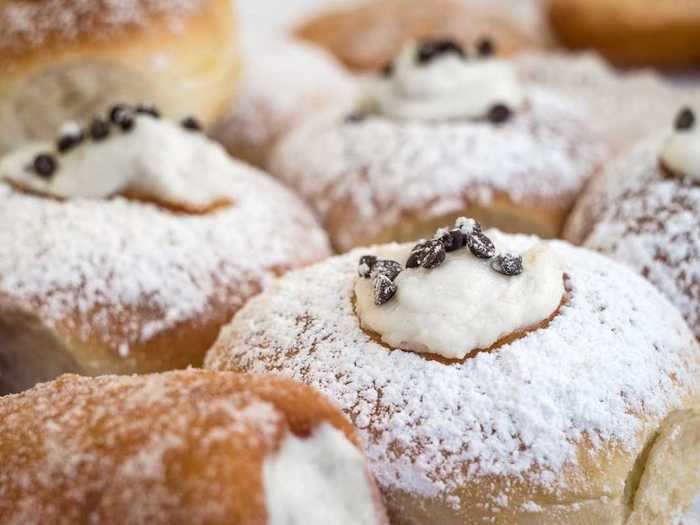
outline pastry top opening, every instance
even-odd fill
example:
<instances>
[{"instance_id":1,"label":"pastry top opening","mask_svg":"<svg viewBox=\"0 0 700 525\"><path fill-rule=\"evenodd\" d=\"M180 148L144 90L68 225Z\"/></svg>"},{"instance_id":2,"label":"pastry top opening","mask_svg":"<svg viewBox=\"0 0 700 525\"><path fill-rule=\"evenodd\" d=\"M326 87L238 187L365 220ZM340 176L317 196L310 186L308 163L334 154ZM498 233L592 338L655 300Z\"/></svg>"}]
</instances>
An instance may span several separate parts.
<instances>
[{"instance_id":1,"label":"pastry top opening","mask_svg":"<svg viewBox=\"0 0 700 525\"><path fill-rule=\"evenodd\" d=\"M391 348L411 351L449 359L463 359L478 349L490 348L500 341L548 322L560 307L566 295L563 266L555 251L545 242L537 243L522 254L501 253L475 220L460 218L453 229L440 229L432 239L422 241L412 248L408 245L389 245L378 250L377 254L360 257L355 293L356 311L362 327L374 333Z\"/></svg>"},{"instance_id":2,"label":"pastry top opening","mask_svg":"<svg viewBox=\"0 0 700 525\"><path fill-rule=\"evenodd\" d=\"M54 143L39 142L26 145L0 159L0 179L23 191L45 197L63 200L80 198L89 199L105 199L119 195L130 199L152 203L176 212L202 214L233 204L233 197L222 174L228 172L231 161L221 147L210 141L201 132L201 127L195 118L185 118L180 124L161 119L159 111L150 105L131 106L119 104L110 107L107 115L97 116L83 128L75 123L65 123Z\"/></svg>"},{"instance_id":3,"label":"pastry top opening","mask_svg":"<svg viewBox=\"0 0 700 525\"><path fill-rule=\"evenodd\" d=\"M370 104L376 112L387 117L398 119L439 121L450 120L484 120L496 125L504 123L514 114L526 105L526 92L511 62L494 56L495 46L491 39L483 38L476 43L473 49L467 49L455 42L447 39L414 41L406 45L394 60L384 68L382 78L375 85L370 96Z\"/></svg>"}]
</instances>

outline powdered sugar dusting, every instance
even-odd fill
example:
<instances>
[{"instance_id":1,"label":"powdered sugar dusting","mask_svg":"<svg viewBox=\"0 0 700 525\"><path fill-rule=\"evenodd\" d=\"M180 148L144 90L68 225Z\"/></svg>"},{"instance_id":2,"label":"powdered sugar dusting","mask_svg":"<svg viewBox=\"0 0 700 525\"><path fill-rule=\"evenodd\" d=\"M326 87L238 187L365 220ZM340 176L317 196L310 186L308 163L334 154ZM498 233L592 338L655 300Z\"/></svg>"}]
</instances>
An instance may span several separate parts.
<instances>
[{"instance_id":1,"label":"powdered sugar dusting","mask_svg":"<svg viewBox=\"0 0 700 525\"><path fill-rule=\"evenodd\" d=\"M196 13L210 0L44 0L40 1L26 0L8 0L0 4L0 51L9 51L26 48L32 49L40 46L50 37L55 36L68 40L74 40L85 34L107 36L132 27L143 27L154 17L167 17L170 25L175 32L179 28L178 19ZM94 30L98 26L102 30L98 33Z\"/></svg>"},{"instance_id":2,"label":"powdered sugar dusting","mask_svg":"<svg viewBox=\"0 0 700 525\"><path fill-rule=\"evenodd\" d=\"M110 200L89 200L75 199L62 202L28 195L13 190L6 183L0 185L0 294L21 307L34 311L49 325L65 321L84 338L98 336L122 355L128 355L128 344L146 341L182 321L208 317L218 305L238 305L267 282L276 272L317 260L328 253L327 240L309 211L290 193L269 177L242 164L231 162L218 176L229 181L228 190L233 206L204 215L174 214L158 207L118 197Z\"/></svg>"},{"instance_id":3,"label":"powdered sugar dusting","mask_svg":"<svg viewBox=\"0 0 700 525\"><path fill-rule=\"evenodd\" d=\"M3 468L0 474L0 506L4 524L57 523L59 515L62 522L101 523L109 509L120 508L122 523L164 523L183 508L182 522L218 522L217 483L205 486L217 471L195 466L205 458L214 458L223 445L236 452L264 449L273 450L285 418L275 405L259 396L260 389L241 388L242 381L229 376L187 371L142 377L132 376L88 378L64 376L55 382L42 384L22 394L5 397L0 405ZM204 503L194 507L190 498L199 493L211 494ZM61 508L54 508L48 495L57 490L56 499ZM197 468L199 479L190 472ZM80 514L90 508L90 515Z\"/></svg>"},{"instance_id":4,"label":"powdered sugar dusting","mask_svg":"<svg viewBox=\"0 0 700 525\"><path fill-rule=\"evenodd\" d=\"M532 83L562 92L577 100L584 108L592 125L607 134L616 146L623 147L661 129L666 129L681 105L694 102L700 105L700 89L682 89L671 85L656 72L641 70L625 73L613 69L595 54L587 53L576 54L529 52L514 59L517 68L522 76Z\"/></svg>"},{"instance_id":5,"label":"powdered sugar dusting","mask_svg":"<svg viewBox=\"0 0 700 525\"><path fill-rule=\"evenodd\" d=\"M576 463L577 443L588 438L594 451L605 445L635 451L643 424L637 414L657 419L679 404L698 372L696 342L675 309L642 278L599 255L556 241L551 245L562 257L571 292L568 302L548 326L489 353L481 353L461 364L445 365L408 352L386 350L362 331L353 308L353 288L358 257L373 250L354 251L284 277L265 293L249 302L224 331L205 362L208 368L280 373L312 384L338 403L359 428L375 476L384 488L445 497L464 483L489 475L524 477L531 485L555 491L566 482L561 470ZM518 253L534 242L532 238L502 236L490 233L497 243Z\"/></svg>"},{"instance_id":6,"label":"powdered sugar dusting","mask_svg":"<svg viewBox=\"0 0 700 525\"><path fill-rule=\"evenodd\" d=\"M245 45L246 66L240 93L228 115L224 117L213 132L220 141L234 150L237 145L251 148L268 146L308 115L310 109L316 109L331 102L353 97L355 91L354 82L330 54L321 49L295 40L278 37L266 40L259 38Z\"/></svg>"},{"instance_id":7,"label":"powdered sugar dusting","mask_svg":"<svg viewBox=\"0 0 700 525\"><path fill-rule=\"evenodd\" d=\"M360 122L344 122L343 115L334 111L308 120L281 142L271 162L271 171L288 182L312 203L325 222L336 207L351 206L354 212L355 223L343 225L343 231L335 232L337 245L346 249L352 246L353 234L371 236L396 223L404 212L420 210L426 217L462 211L466 201L475 205L489 205L495 191L505 192L517 203L531 204L547 202L567 208L580 188L607 155L607 145L585 125L585 114L575 103L553 92L535 87L529 90L530 109L515 114L514 119L501 127L479 122L461 121L438 123L400 122L372 116Z\"/></svg>"},{"instance_id":8,"label":"powdered sugar dusting","mask_svg":"<svg viewBox=\"0 0 700 525\"><path fill-rule=\"evenodd\" d=\"M587 247L600 251L630 265L649 279L680 309L696 335L700 337L700 186L689 179L664 177L658 163L659 153L670 132L670 120L667 130L645 140L610 164L604 173L594 180L580 201L567 226L567 234L571 239L584 241Z\"/></svg>"}]
</instances>

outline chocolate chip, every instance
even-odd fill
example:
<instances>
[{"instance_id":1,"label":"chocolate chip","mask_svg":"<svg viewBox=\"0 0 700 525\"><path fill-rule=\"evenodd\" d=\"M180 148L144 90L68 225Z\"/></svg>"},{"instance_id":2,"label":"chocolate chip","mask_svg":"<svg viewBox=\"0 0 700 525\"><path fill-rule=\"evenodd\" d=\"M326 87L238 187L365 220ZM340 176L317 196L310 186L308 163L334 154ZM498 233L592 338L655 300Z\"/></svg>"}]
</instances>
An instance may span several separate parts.
<instances>
[{"instance_id":1,"label":"chocolate chip","mask_svg":"<svg viewBox=\"0 0 700 525\"><path fill-rule=\"evenodd\" d=\"M135 125L135 121L133 117L129 115L129 116L122 117L122 118L118 125L122 131L127 132L131 131L134 127Z\"/></svg>"},{"instance_id":2,"label":"chocolate chip","mask_svg":"<svg viewBox=\"0 0 700 525\"><path fill-rule=\"evenodd\" d=\"M76 146L80 144L84 139L84 135L82 131L77 132L79 133L65 133L61 135L57 141L56 146L59 153L65 153Z\"/></svg>"},{"instance_id":3,"label":"chocolate chip","mask_svg":"<svg viewBox=\"0 0 700 525\"><path fill-rule=\"evenodd\" d=\"M492 241L483 233L480 230L479 232L475 232L471 235L466 235L466 242L472 254L477 257L487 259L493 257L496 253L495 247Z\"/></svg>"},{"instance_id":4,"label":"chocolate chip","mask_svg":"<svg viewBox=\"0 0 700 525\"><path fill-rule=\"evenodd\" d=\"M381 306L393 298L397 291L397 285L385 275L380 274L375 277L373 282L374 294L374 301L377 306Z\"/></svg>"},{"instance_id":5,"label":"chocolate chip","mask_svg":"<svg viewBox=\"0 0 700 525\"><path fill-rule=\"evenodd\" d=\"M372 270L377 261L377 257L372 255L365 255L360 258L358 265L358 274L360 277L369 278Z\"/></svg>"},{"instance_id":6,"label":"chocolate chip","mask_svg":"<svg viewBox=\"0 0 700 525\"><path fill-rule=\"evenodd\" d=\"M418 243L412 250L406 262L406 268L416 268L421 266L427 269L435 268L444 262L446 256L446 252L442 242L438 239L434 239Z\"/></svg>"},{"instance_id":7,"label":"chocolate chip","mask_svg":"<svg viewBox=\"0 0 700 525\"><path fill-rule=\"evenodd\" d=\"M408 257L405 264L406 268L417 268L421 266L423 258L423 244L418 244L413 248Z\"/></svg>"},{"instance_id":8,"label":"chocolate chip","mask_svg":"<svg viewBox=\"0 0 700 525\"><path fill-rule=\"evenodd\" d=\"M35 173L42 178L49 179L54 174L58 167L58 164L56 160L52 155L46 153L42 153L35 156L32 166Z\"/></svg>"},{"instance_id":9,"label":"chocolate chip","mask_svg":"<svg viewBox=\"0 0 700 525\"><path fill-rule=\"evenodd\" d=\"M389 77L393 74L394 66L392 61L389 61L382 67L381 72L382 76L387 77Z\"/></svg>"},{"instance_id":10,"label":"chocolate chip","mask_svg":"<svg viewBox=\"0 0 700 525\"><path fill-rule=\"evenodd\" d=\"M492 269L506 276L513 276L521 274L523 270L523 266L522 257L510 254L503 254L497 256L491 263Z\"/></svg>"},{"instance_id":11,"label":"chocolate chip","mask_svg":"<svg viewBox=\"0 0 700 525\"><path fill-rule=\"evenodd\" d=\"M428 40L424 41L419 45L416 57L419 64L426 64L438 57L448 53L453 53L463 58L466 56L461 45L451 40L445 39L439 40Z\"/></svg>"},{"instance_id":12,"label":"chocolate chip","mask_svg":"<svg viewBox=\"0 0 700 525\"><path fill-rule=\"evenodd\" d=\"M489 111L487 117L490 122L496 124L501 124L509 120L512 114L511 110L507 106L503 104L495 104Z\"/></svg>"},{"instance_id":13,"label":"chocolate chip","mask_svg":"<svg viewBox=\"0 0 700 525\"><path fill-rule=\"evenodd\" d=\"M366 111L362 110L356 110L346 115L345 120L346 123L358 123L364 121L368 116Z\"/></svg>"},{"instance_id":14,"label":"chocolate chip","mask_svg":"<svg viewBox=\"0 0 700 525\"><path fill-rule=\"evenodd\" d=\"M477 52L480 57L488 57L494 54L495 50L495 47L492 40L488 36L480 39L477 43Z\"/></svg>"},{"instance_id":15,"label":"chocolate chip","mask_svg":"<svg viewBox=\"0 0 700 525\"><path fill-rule=\"evenodd\" d=\"M677 115L675 121L674 126L677 131L685 131L689 130L693 128L695 123L695 115L691 108L686 107L681 109Z\"/></svg>"},{"instance_id":16,"label":"chocolate chip","mask_svg":"<svg viewBox=\"0 0 700 525\"><path fill-rule=\"evenodd\" d=\"M397 261L385 259L378 259L374 265L371 271L371 276L374 277L378 275L383 275L394 281L396 277L400 274L403 269L400 263L397 262Z\"/></svg>"},{"instance_id":17,"label":"chocolate chip","mask_svg":"<svg viewBox=\"0 0 700 525\"><path fill-rule=\"evenodd\" d=\"M182 120L181 125L186 129L192 131L201 131L202 127L198 120L191 116Z\"/></svg>"},{"instance_id":18,"label":"chocolate chip","mask_svg":"<svg viewBox=\"0 0 700 525\"><path fill-rule=\"evenodd\" d=\"M466 242L466 237L459 228L456 228L451 230L443 232L438 238L443 245L446 252L452 252L457 250L465 246Z\"/></svg>"},{"instance_id":19,"label":"chocolate chip","mask_svg":"<svg viewBox=\"0 0 700 525\"><path fill-rule=\"evenodd\" d=\"M112 107L109 112L109 121L113 124L119 127L122 131L127 132L132 130L135 124L132 107L122 104L117 104Z\"/></svg>"},{"instance_id":20,"label":"chocolate chip","mask_svg":"<svg viewBox=\"0 0 700 525\"><path fill-rule=\"evenodd\" d=\"M131 113L131 108L124 104L117 104L112 106L109 112L109 121L115 125L119 125L123 119L130 117Z\"/></svg>"},{"instance_id":21,"label":"chocolate chip","mask_svg":"<svg viewBox=\"0 0 700 525\"><path fill-rule=\"evenodd\" d=\"M161 114L154 105L147 105L141 104L137 105L135 109L136 113L150 116L154 118L160 118Z\"/></svg>"},{"instance_id":22,"label":"chocolate chip","mask_svg":"<svg viewBox=\"0 0 700 525\"><path fill-rule=\"evenodd\" d=\"M95 118L90 125L89 132L91 138L96 141L100 141L109 136L110 130L109 124L104 120L100 118Z\"/></svg>"}]
</instances>

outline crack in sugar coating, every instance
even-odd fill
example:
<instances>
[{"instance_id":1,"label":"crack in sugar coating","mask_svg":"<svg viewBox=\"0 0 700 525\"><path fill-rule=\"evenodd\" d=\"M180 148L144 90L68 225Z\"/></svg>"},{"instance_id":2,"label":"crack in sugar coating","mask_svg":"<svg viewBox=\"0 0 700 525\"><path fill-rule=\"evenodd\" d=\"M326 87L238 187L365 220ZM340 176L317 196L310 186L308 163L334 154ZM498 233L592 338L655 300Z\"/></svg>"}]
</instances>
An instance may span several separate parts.
<instances>
[{"instance_id":1,"label":"crack in sugar coating","mask_svg":"<svg viewBox=\"0 0 700 525\"><path fill-rule=\"evenodd\" d=\"M556 242L553 247L564 257L564 270L570 277L571 297L545 329L536 330L492 353L480 353L462 363L445 365L409 352L388 351L362 330L351 304L358 257L373 250L356 250L284 277L265 293L250 301L223 331L205 361L208 368L280 373L315 386L337 403L359 428L373 472L384 490L396 490L431 497L446 497L465 484L490 476L526 481L528 489L556 492L568 483L563 471L577 462L577 444L586 441L594 452L609 446L611 450L636 451L641 445L639 440L645 424L636 414L656 420L680 404L699 368L695 360L696 344L677 312L644 279L602 256ZM521 251L533 243L533 239L497 236L494 240L504 248ZM607 494L621 494L622 486L606 488Z\"/></svg>"},{"instance_id":2,"label":"crack in sugar coating","mask_svg":"<svg viewBox=\"0 0 700 525\"><path fill-rule=\"evenodd\" d=\"M668 134L663 133L649 138L611 164L606 171L594 180L574 212L567 227L567 235L571 238L584 241L585 246L602 252L630 265L650 280L680 309L696 336L700 335L700 186L692 181L666 177L659 166L658 155Z\"/></svg>"},{"instance_id":3,"label":"crack in sugar coating","mask_svg":"<svg viewBox=\"0 0 700 525\"><path fill-rule=\"evenodd\" d=\"M290 184L312 203L328 227L337 210L350 209L353 220L331 229L343 248L353 245L352 237L370 238L397 222L404 213L420 209L425 219L462 211L467 204L488 206L495 192L504 192L517 204L537 204L548 203L566 210L585 181L605 159L608 147L587 126L579 107L571 101L547 90L532 88L529 93L530 108L517 113L506 125L460 121L439 123L397 122L383 118L371 117L358 122L345 123L342 116L332 112L310 119L292 132L279 146L271 162L272 171Z\"/></svg>"},{"instance_id":4,"label":"crack in sugar coating","mask_svg":"<svg viewBox=\"0 0 700 525\"><path fill-rule=\"evenodd\" d=\"M230 163L230 170L217 175L230 180L228 191L234 206L200 216L175 214L155 206L118 197L106 200L77 199L62 201L37 197L16 191L0 182L0 289L0 297L38 314L49 327L68 322L81 338L100 337L113 346L144 342L181 322L205 318L222 305L239 305L280 271L317 260L328 253L326 237L312 216L296 197L264 174L239 163Z\"/></svg>"}]
</instances>

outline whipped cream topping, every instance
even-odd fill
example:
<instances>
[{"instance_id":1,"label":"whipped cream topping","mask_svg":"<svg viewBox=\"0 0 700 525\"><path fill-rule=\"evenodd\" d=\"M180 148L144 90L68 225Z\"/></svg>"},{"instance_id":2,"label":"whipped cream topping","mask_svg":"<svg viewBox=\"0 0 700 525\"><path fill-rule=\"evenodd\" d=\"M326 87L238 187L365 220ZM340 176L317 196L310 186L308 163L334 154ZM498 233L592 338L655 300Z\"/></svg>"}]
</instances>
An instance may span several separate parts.
<instances>
[{"instance_id":1,"label":"whipped cream topping","mask_svg":"<svg viewBox=\"0 0 700 525\"><path fill-rule=\"evenodd\" d=\"M660 160L665 167L675 174L687 177L700 183L700 125L695 122L694 113L687 108L679 113L674 131L663 146L660 155Z\"/></svg>"},{"instance_id":2,"label":"whipped cream topping","mask_svg":"<svg viewBox=\"0 0 700 525\"><path fill-rule=\"evenodd\" d=\"M523 254L523 274L516 276L505 276L493 271L488 260L476 258L467 250L450 253L440 266L427 270L423 268L403 270L395 279L397 290L391 301L379 306L375 304L372 283L367 279L358 278L355 284L356 311L362 326L380 336L382 341L394 348L436 354L449 359L464 359L472 350L488 348L505 336L533 327L549 318L558 308L565 293L562 267L559 259L547 243L538 243ZM378 255L405 264L411 250L411 245L395 245L380 248Z\"/></svg>"},{"instance_id":3,"label":"whipped cream topping","mask_svg":"<svg viewBox=\"0 0 700 525\"><path fill-rule=\"evenodd\" d=\"M512 110L522 107L526 101L525 91L519 80L512 64L499 58L471 58L454 51L441 53L426 61L419 60L419 44L414 42L407 45L393 63L390 75L378 82L374 98L377 109L380 113L392 118L421 120L470 119L485 118L493 107L502 105Z\"/></svg>"},{"instance_id":4,"label":"whipped cream topping","mask_svg":"<svg viewBox=\"0 0 700 525\"><path fill-rule=\"evenodd\" d=\"M338 525L371 525L377 522L372 492L363 456L359 450L347 439L343 433L327 423L323 423L309 438L300 438L293 435L288 436L275 456L267 458L263 466L263 480L269 525L288 525L292 524L325 525L332 523Z\"/></svg>"},{"instance_id":5,"label":"whipped cream topping","mask_svg":"<svg viewBox=\"0 0 700 525\"><path fill-rule=\"evenodd\" d=\"M222 148L202 135L173 123L146 115L134 115L134 126L126 132L113 125L108 135L100 140L89 140L63 153L56 153L54 145L47 143L34 143L20 148L0 159L0 177L25 190L62 199L77 198L99 199L119 194L128 195L194 211L204 211L216 205L232 202L226 178L219 175L230 170L230 160ZM43 176L36 171L35 160L41 154L49 154L56 163L55 170Z\"/></svg>"}]
</instances>

